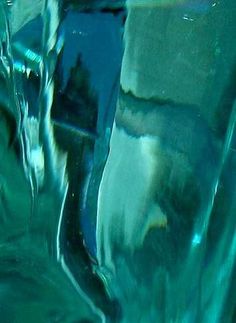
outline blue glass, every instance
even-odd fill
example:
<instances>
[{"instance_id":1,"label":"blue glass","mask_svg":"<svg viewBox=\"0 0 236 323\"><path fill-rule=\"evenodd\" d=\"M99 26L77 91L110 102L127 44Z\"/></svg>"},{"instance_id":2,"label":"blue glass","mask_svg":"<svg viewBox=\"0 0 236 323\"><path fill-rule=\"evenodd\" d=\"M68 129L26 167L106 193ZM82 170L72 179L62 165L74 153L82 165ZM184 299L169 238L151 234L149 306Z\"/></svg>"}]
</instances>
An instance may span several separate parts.
<instances>
[{"instance_id":1,"label":"blue glass","mask_svg":"<svg viewBox=\"0 0 236 323\"><path fill-rule=\"evenodd\" d=\"M234 0L37 0L5 0L0 2L0 258L0 321L4 323L46 322L79 323L87 322L154 323L232 323L236 321L236 216L236 134L235 130L236 112L235 94L236 32L236 4Z\"/></svg>"}]
</instances>

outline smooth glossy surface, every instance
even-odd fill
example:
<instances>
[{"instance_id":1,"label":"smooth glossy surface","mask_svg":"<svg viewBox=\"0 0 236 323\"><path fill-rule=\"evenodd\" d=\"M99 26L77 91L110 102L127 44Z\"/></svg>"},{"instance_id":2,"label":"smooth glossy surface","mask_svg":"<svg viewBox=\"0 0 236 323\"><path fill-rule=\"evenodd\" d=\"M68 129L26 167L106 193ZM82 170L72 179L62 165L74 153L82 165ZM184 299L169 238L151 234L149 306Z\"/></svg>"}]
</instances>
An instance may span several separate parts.
<instances>
[{"instance_id":1,"label":"smooth glossy surface","mask_svg":"<svg viewBox=\"0 0 236 323\"><path fill-rule=\"evenodd\" d=\"M152 323L233 323L236 319L235 269L236 249L236 132L235 74L236 52L236 5L234 0L129 0L125 1L87 0L36 0L13 0L0 2L0 243L0 321L4 323L89 322Z\"/></svg>"}]
</instances>

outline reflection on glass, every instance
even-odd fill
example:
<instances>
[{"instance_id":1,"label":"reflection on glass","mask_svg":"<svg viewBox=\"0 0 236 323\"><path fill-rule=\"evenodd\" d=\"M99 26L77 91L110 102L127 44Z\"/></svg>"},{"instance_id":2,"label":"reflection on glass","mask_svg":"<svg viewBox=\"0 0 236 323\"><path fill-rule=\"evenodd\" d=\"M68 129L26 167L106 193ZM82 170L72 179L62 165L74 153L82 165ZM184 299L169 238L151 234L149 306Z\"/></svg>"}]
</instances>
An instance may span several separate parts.
<instances>
[{"instance_id":1,"label":"reflection on glass","mask_svg":"<svg viewBox=\"0 0 236 323\"><path fill-rule=\"evenodd\" d=\"M0 314L2 323L49 322L77 323L93 322L150 323L179 322L183 323L218 322L233 323L236 319L235 269L236 249L236 195L235 79L236 46L234 42L236 6L233 0L131 0L124 1L82 0L36 0L14 0L0 3L0 223Z\"/></svg>"}]
</instances>

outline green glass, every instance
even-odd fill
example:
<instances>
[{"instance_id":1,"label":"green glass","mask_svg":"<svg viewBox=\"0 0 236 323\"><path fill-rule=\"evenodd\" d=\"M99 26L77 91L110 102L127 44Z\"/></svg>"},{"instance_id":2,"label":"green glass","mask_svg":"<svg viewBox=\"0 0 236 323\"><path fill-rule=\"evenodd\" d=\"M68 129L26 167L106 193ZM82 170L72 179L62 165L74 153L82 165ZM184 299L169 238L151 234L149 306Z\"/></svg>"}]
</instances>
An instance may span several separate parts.
<instances>
[{"instance_id":1,"label":"green glass","mask_svg":"<svg viewBox=\"0 0 236 323\"><path fill-rule=\"evenodd\" d=\"M124 37L124 52L121 75L121 86L110 144L110 151L99 190L97 234L99 273L106 283L109 293L120 300L123 313L123 322L233 322L235 318L235 254L236 250L235 221L235 120L236 114L235 93L235 61L236 57L235 34L236 10L235 1L185 1L131 0L127 2L128 12Z\"/></svg>"},{"instance_id":2,"label":"green glass","mask_svg":"<svg viewBox=\"0 0 236 323\"><path fill-rule=\"evenodd\" d=\"M236 319L236 133L235 129L236 115L235 91L236 77L236 5L235 0L60 0L11 0L0 2L0 239L0 321L4 323L42 323L51 322L74 323L98 322L143 323L234 323Z\"/></svg>"}]
</instances>

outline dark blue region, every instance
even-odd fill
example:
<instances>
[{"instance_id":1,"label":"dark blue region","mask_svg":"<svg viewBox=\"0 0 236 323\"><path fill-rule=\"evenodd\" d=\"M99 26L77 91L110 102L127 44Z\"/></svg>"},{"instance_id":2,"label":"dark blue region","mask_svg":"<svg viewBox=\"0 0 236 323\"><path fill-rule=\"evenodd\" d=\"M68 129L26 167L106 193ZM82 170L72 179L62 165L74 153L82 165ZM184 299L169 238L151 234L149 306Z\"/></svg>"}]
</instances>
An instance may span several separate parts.
<instances>
[{"instance_id":1,"label":"dark blue region","mask_svg":"<svg viewBox=\"0 0 236 323\"><path fill-rule=\"evenodd\" d=\"M122 55L122 14L116 16L112 14L96 13L91 14L79 13L71 11L67 15L63 25L65 32L65 46L63 56L63 86L65 86L69 77L70 70L76 63L78 55L81 55L83 64L89 72L91 86L96 94L98 99L98 116L97 129L98 133L103 132L106 127L111 125L113 119L115 106L119 84L119 77Z\"/></svg>"},{"instance_id":2,"label":"dark blue region","mask_svg":"<svg viewBox=\"0 0 236 323\"><path fill-rule=\"evenodd\" d=\"M72 8L82 10L93 10L93 11L97 9L102 10L113 10L113 11L117 9L123 8L125 5L126 0L78 0L64 0L64 7L67 8Z\"/></svg>"},{"instance_id":3,"label":"dark blue region","mask_svg":"<svg viewBox=\"0 0 236 323\"><path fill-rule=\"evenodd\" d=\"M102 142L105 140L106 133L110 131L113 122L119 86L119 80L122 56L123 52L122 40L124 13L117 14L96 12L94 13L83 13L72 11L67 14L62 27L65 34L65 43L62 60L63 74L63 89L67 84L71 70L76 64L79 55L83 65L89 73L90 86L97 99L97 107L98 111L97 115L96 132L98 135L98 140ZM80 223L85 245L92 258L96 258L96 240L95 236L96 228L96 220L87 207L87 203L83 202L80 208ZM91 163L97 163L100 157L96 158L92 157L92 161L85 163L92 168ZM86 195L86 189L83 189L83 194ZM82 200L87 199L84 195Z\"/></svg>"},{"instance_id":4,"label":"dark blue region","mask_svg":"<svg viewBox=\"0 0 236 323\"><path fill-rule=\"evenodd\" d=\"M86 171L86 178L93 168L105 159L104 148L100 149L101 146L105 146L104 141L108 142L114 117L115 110L119 87L119 81L123 47L122 41L123 35L123 26L125 18L125 11L112 11L114 2L110 1L108 7L103 6L108 11L96 11L82 12L71 9L66 11L59 32L60 36L64 34L64 45L62 53L58 59L58 67L55 78L57 83L54 104L52 111L52 117L56 116L56 122L58 129L63 128L65 135L68 129L75 133L77 128L77 136L81 133L91 134L91 139L95 133L98 143L94 147L94 156L90 151L88 156L84 156L84 163L91 169ZM23 56L28 48L40 55L42 48L42 33L43 27L41 17L37 17L22 28L13 38L13 43L22 45L22 52L16 52L14 59L19 61L27 67L30 62ZM80 201L79 213L81 228L85 244L93 258L96 254L96 243L95 239L96 223L95 211L91 216L91 210L86 208L86 203ZM38 97L40 82L39 76L34 70L29 80L25 80L24 93L29 104L29 114L37 117L39 104ZM78 77L82 72L87 77L89 90L88 94L78 93L76 85L72 83L73 100L68 100L68 92L73 68L77 68L78 56L81 61ZM93 120L88 128L88 117L94 112L95 125L91 126ZM95 104L86 105L91 93L94 97ZM67 140L61 134L62 150ZM60 93L64 93L65 101L61 100ZM89 108L95 105L97 111L93 111ZM85 188L79 189L85 194ZM77 78L77 73L74 78L75 83ZM84 200L84 196L80 199Z\"/></svg>"}]
</instances>

